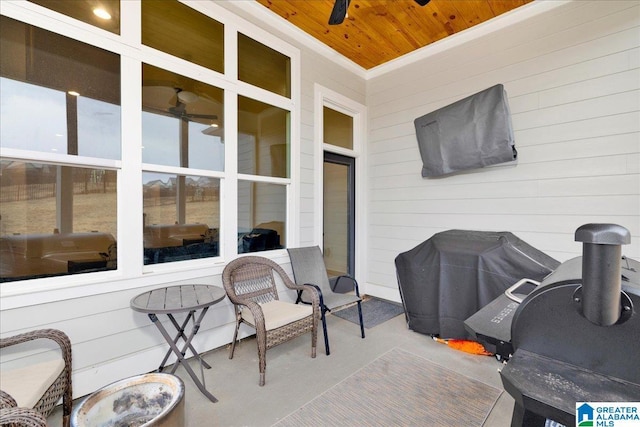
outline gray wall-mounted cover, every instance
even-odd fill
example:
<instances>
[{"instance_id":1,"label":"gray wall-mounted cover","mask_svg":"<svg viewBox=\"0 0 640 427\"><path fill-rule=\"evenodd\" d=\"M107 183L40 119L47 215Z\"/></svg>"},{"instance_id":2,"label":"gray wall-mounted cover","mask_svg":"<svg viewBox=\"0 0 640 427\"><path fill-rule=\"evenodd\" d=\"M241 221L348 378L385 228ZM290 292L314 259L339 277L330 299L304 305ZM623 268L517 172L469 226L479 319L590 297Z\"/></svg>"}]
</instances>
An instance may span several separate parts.
<instances>
[{"instance_id":1,"label":"gray wall-mounted cover","mask_svg":"<svg viewBox=\"0 0 640 427\"><path fill-rule=\"evenodd\" d=\"M474 169L515 160L517 156L507 96L502 84L499 84L420 117L414 120L419 149L423 163L422 177L433 177L470 169Z\"/></svg>"}]
</instances>

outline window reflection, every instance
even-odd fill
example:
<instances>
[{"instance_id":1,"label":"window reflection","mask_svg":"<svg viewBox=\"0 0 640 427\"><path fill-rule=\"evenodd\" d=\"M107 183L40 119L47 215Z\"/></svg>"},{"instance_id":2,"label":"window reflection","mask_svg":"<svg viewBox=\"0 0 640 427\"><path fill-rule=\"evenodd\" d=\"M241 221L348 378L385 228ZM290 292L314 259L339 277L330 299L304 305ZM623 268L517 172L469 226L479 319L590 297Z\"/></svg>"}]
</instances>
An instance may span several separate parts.
<instances>
[{"instance_id":1,"label":"window reflection","mask_svg":"<svg viewBox=\"0 0 640 427\"><path fill-rule=\"evenodd\" d=\"M219 255L220 201L220 179L147 172L143 174L144 226L144 264L152 264L215 256Z\"/></svg>"},{"instance_id":2,"label":"window reflection","mask_svg":"<svg viewBox=\"0 0 640 427\"><path fill-rule=\"evenodd\" d=\"M120 0L100 0L99 2L94 0L28 0L34 3L100 28L118 34L120 33Z\"/></svg>"},{"instance_id":3,"label":"window reflection","mask_svg":"<svg viewBox=\"0 0 640 427\"><path fill-rule=\"evenodd\" d=\"M80 96L77 101L78 155L92 157L105 158L117 160L121 158L121 147L120 143L121 133L121 118L119 106L98 100Z\"/></svg>"},{"instance_id":4,"label":"window reflection","mask_svg":"<svg viewBox=\"0 0 640 427\"><path fill-rule=\"evenodd\" d=\"M116 219L117 215L116 192L116 172L110 170L63 166L28 162L1 160L0 165L0 281L5 281L74 273L115 269L117 257L116 242Z\"/></svg>"},{"instance_id":5,"label":"window reflection","mask_svg":"<svg viewBox=\"0 0 640 427\"><path fill-rule=\"evenodd\" d=\"M215 87L144 63L143 68L143 114L142 118L143 138L143 162L161 165L185 167L218 171L224 170L223 119L223 90Z\"/></svg>"},{"instance_id":6,"label":"window reflection","mask_svg":"<svg viewBox=\"0 0 640 427\"><path fill-rule=\"evenodd\" d=\"M0 76L0 108L2 123L0 127L0 138L3 147L37 151L67 153L67 133L65 92L55 90L6 78Z\"/></svg>"},{"instance_id":7,"label":"window reflection","mask_svg":"<svg viewBox=\"0 0 640 427\"><path fill-rule=\"evenodd\" d=\"M287 56L241 33L238 33L238 79L245 82L261 88L289 98L291 97L291 59Z\"/></svg>"},{"instance_id":8,"label":"window reflection","mask_svg":"<svg viewBox=\"0 0 640 427\"><path fill-rule=\"evenodd\" d=\"M218 72L224 73L224 26L219 22L175 0L145 0L141 2L142 10L142 43L151 47Z\"/></svg>"},{"instance_id":9,"label":"window reflection","mask_svg":"<svg viewBox=\"0 0 640 427\"><path fill-rule=\"evenodd\" d=\"M286 186L275 184L244 181L238 181L238 253L244 253L286 248Z\"/></svg>"},{"instance_id":10,"label":"window reflection","mask_svg":"<svg viewBox=\"0 0 640 427\"><path fill-rule=\"evenodd\" d=\"M90 156L111 159L121 159L120 136L121 115L120 110L120 57L110 52L1 16L0 21L0 101L1 143L3 147L62 154Z\"/></svg>"},{"instance_id":11,"label":"window reflection","mask_svg":"<svg viewBox=\"0 0 640 427\"><path fill-rule=\"evenodd\" d=\"M289 111L239 95L238 104L238 169L239 173L274 177L289 178L290 137L290 115Z\"/></svg>"},{"instance_id":12,"label":"window reflection","mask_svg":"<svg viewBox=\"0 0 640 427\"><path fill-rule=\"evenodd\" d=\"M332 109L325 106L323 108L323 131L324 143L329 144L353 150L353 117L347 115Z\"/></svg>"}]
</instances>

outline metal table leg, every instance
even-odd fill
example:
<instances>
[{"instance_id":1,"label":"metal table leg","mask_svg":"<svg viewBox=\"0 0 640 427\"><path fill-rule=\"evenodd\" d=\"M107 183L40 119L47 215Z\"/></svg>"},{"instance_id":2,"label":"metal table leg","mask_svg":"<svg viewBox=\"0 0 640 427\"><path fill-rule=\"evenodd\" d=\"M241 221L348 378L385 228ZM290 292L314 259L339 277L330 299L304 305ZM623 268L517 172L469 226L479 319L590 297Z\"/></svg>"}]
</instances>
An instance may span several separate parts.
<instances>
[{"instance_id":1,"label":"metal table leg","mask_svg":"<svg viewBox=\"0 0 640 427\"><path fill-rule=\"evenodd\" d=\"M184 332L189 321L193 318L195 323L195 318L194 316L195 310L191 310L187 316L182 325L179 325L173 315L169 313L167 315L171 321L178 332L174 338L173 342L177 345L180 338L186 342L187 338ZM200 356L191 344L189 348L194 356L200 359L205 368L210 369L212 368L206 361L202 360ZM171 349L169 349L166 354L158 369L159 371L163 370L168 359L171 353ZM186 356L186 351L182 353Z\"/></svg>"},{"instance_id":2,"label":"metal table leg","mask_svg":"<svg viewBox=\"0 0 640 427\"><path fill-rule=\"evenodd\" d=\"M175 342L159 320L156 314L151 313L147 315L156 326L165 339L169 346L178 359L171 372L173 374L177 368L178 364L182 365L191 377L199 389L210 401L215 402L219 401L205 388L205 381L202 368L203 364L203 360L191 345L191 342L198 331L202 320L207 311L208 307L205 307L196 320L194 315L191 316L195 319L190 335L186 338L182 351L177 345L177 338ZM202 379L201 381L188 363L184 356L188 347L200 362ZM178 332L179 337L184 337L184 332Z\"/></svg>"}]
</instances>

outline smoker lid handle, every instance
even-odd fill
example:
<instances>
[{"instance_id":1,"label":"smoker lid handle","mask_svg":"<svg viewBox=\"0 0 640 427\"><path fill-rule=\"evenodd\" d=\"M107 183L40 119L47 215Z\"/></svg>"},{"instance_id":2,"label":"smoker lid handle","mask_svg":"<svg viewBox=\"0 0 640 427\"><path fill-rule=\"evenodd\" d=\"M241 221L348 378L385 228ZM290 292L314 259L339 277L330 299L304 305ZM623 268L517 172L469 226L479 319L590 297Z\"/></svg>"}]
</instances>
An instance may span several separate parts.
<instances>
[{"instance_id":1,"label":"smoker lid handle","mask_svg":"<svg viewBox=\"0 0 640 427\"><path fill-rule=\"evenodd\" d=\"M522 285L526 283L530 283L536 286L536 287L540 285L540 282L530 279L525 278L520 280L510 287L504 291L506 297L515 302L521 304L525 297L517 296L513 292Z\"/></svg>"}]
</instances>

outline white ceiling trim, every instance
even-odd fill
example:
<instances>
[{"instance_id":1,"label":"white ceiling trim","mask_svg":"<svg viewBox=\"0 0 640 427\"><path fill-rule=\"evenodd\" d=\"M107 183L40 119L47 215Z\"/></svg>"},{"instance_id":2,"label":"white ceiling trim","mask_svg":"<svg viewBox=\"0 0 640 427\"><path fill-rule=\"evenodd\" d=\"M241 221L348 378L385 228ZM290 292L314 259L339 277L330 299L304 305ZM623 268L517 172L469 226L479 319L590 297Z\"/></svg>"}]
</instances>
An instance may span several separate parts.
<instances>
[{"instance_id":1,"label":"white ceiling trim","mask_svg":"<svg viewBox=\"0 0 640 427\"><path fill-rule=\"evenodd\" d=\"M366 71L366 80L378 77L418 61L422 60L471 41L525 21L539 15L544 14L571 3L575 3L576 0L547 1L541 0L537 0L505 13L461 32L452 35L419 49L395 59L370 69Z\"/></svg>"}]
</instances>

